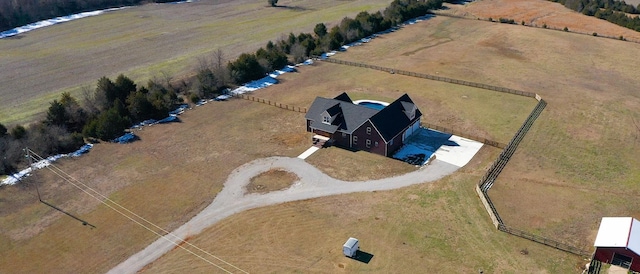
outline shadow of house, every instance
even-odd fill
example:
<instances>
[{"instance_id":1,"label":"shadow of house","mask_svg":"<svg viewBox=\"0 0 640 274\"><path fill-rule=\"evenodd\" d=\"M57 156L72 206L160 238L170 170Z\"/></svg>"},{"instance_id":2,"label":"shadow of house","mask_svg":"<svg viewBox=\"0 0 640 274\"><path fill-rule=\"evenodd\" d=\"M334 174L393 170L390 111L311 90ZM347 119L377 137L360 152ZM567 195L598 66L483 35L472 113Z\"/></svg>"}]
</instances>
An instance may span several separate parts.
<instances>
[{"instance_id":1,"label":"shadow of house","mask_svg":"<svg viewBox=\"0 0 640 274\"><path fill-rule=\"evenodd\" d=\"M307 131L328 138L330 143L336 146L350 150L357 151L361 150L389 157L404 144L406 139L420 128L420 121L422 114L410 97L406 93L379 111L365 106L355 104L345 92L332 99L317 97L310 107L305 117Z\"/></svg>"}]
</instances>

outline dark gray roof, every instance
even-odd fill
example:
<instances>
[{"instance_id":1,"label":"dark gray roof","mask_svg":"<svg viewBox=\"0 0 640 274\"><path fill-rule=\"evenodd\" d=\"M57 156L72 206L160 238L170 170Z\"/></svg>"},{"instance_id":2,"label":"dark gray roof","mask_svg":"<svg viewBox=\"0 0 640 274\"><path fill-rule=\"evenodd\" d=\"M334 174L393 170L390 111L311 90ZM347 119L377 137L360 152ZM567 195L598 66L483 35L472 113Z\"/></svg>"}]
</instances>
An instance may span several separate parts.
<instances>
[{"instance_id":1,"label":"dark gray roof","mask_svg":"<svg viewBox=\"0 0 640 274\"><path fill-rule=\"evenodd\" d=\"M310 127L329 132L334 132L337 130L350 134L367 120L379 111L363 106L340 100L317 97L310 107L305 117L306 119L311 120ZM341 112L331 125L326 124L322 122L322 113L330 109L334 111L338 103Z\"/></svg>"},{"instance_id":2,"label":"dark gray roof","mask_svg":"<svg viewBox=\"0 0 640 274\"><path fill-rule=\"evenodd\" d=\"M383 138L387 141L391 140L395 136L404 129L409 126L412 122L421 117L422 114L408 95L405 94L371 117L371 121L381 134ZM415 107L415 114L412 120L406 112L411 110Z\"/></svg>"},{"instance_id":3,"label":"dark gray roof","mask_svg":"<svg viewBox=\"0 0 640 274\"><path fill-rule=\"evenodd\" d=\"M320 97L316 97L304 118L311 120L310 127L332 133L338 131L350 134L365 122L370 119L373 125L378 129L385 141L389 141L416 120L420 118L422 114L408 95L405 94L381 110L378 110L359 105L353 104L350 98L344 93L333 99L329 99ZM338 115L331 125L323 123L322 115L325 111L332 116ZM413 120L410 113L415 111Z\"/></svg>"},{"instance_id":4,"label":"dark gray roof","mask_svg":"<svg viewBox=\"0 0 640 274\"><path fill-rule=\"evenodd\" d=\"M352 99L345 93L343 91L343 93L335 97L334 99L346 102L353 103Z\"/></svg>"}]
</instances>

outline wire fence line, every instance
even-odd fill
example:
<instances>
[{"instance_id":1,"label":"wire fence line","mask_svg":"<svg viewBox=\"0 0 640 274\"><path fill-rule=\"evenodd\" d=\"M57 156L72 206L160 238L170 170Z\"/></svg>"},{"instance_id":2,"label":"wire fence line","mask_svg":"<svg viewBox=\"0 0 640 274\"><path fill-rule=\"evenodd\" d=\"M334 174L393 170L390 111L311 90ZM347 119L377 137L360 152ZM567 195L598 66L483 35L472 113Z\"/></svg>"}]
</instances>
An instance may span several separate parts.
<instances>
[{"instance_id":1,"label":"wire fence line","mask_svg":"<svg viewBox=\"0 0 640 274\"><path fill-rule=\"evenodd\" d=\"M503 148L503 150L476 186L476 191L480 199L488 213L494 225L500 231L519 237L526 239L570 253L580 256L589 256L589 252L565 243L564 243L507 226L501 218L495 206L488 195L488 191L493 185L498 176L506 166L519 145L535 122L547 105L546 101L542 99L539 94L501 87L443 77L419 73L348 61L339 60L331 58L320 59L320 60L332 63L372 69L409 76L445 82L512 94L529 97L536 99L538 102L527 118L509 143L505 145L496 142L494 146ZM425 123L429 127L438 130L450 133L455 132L453 130ZM464 137L477 140L482 138L470 136L461 132L455 131L456 135L460 134ZM484 141L493 142L489 140Z\"/></svg>"},{"instance_id":2,"label":"wire fence line","mask_svg":"<svg viewBox=\"0 0 640 274\"><path fill-rule=\"evenodd\" d=\"M425 122L420 123L425 127L436 130L442 132L447 133L465 138L477 141L487 145L502 149L506 148L506 144L502 143L482 137L469 134L465 133L461 131L437 125Z\"/></svg>"},{"instance_id":3,"label":"wire fence line","mask_svg":"<svg viewBox=\"0 0 640 274\"><path fill-rule=\"evenodd\" d=\"M500 18L491 18L469 17L470 14L464 13L467 15L458 15L450 14L434 11L430 12L437 16L449 17L452 18L479 21L477 20L487 21L495 23L518 25L523 27L538 28L577 34L617 40L635 43L640 43L640 40L635 39L622 36L606 35L601 33L584 31L577 31L569 28L549 26L533 24L526 24L523 22L515 22L509 23L500 21ZM502 19L510 20L510 18L504 18Z\"/></svg>"},{"instance_id":4,"label":"wire fence line","mask_svg":"<svg viewBox=\"0 0 640 274\"><path fill-rule=\"evenodd\" d=\"M521 127L516 133L512 139L486 173L482 178L476 188L477 193L490 216L492 222L497 229L506 233L536 242L542 244L570 253L580 256L589 256L589 252L565 243L564 243L507 226L501 218L497 210L493 204L488 194L489 189L493 186L497 178L514 154L518 146L530 129L535 121L543 111L547 104L538 94L535 98L539 101Z\"/></svg>"},{"instance_id":5,"label":"wire fence line","mask_svg":"<svg viewBox=\"0 0 640 274\"><path fill-rule=\"evenodd\" d=\"M307 108L297 107L292 105L284 104L273 101L244 94L236 94L232 96L238 98L239 98L247 100L266 104L272 106L287 110L292 111L303 113L307 113Z\"/></svg>"},{"instance_id":6,"label":"wire fence line","mask_svg":"<svg viewBox=\"0 0 640 274\"><path fill-rule=\"evenodd\" d=\"M536 98L537 94L533 93L509 88L490 85L479 83L456 79L415 72L408 71L374 65L371 65L357 62L347 61L331 58L317 58L317 60L338 64L371 69L383 71L396 74L426 79L460 85L489 90L522 96Z\"/></svg>"},{"instance_id":7,"label":"wire fence line","mask_svg":"<svg viewBox=\"0 0 640 274\"><path fill-rule=\"evenodd\" d=\"M531 233L513 228L503 224L498 227L499 230L510 234L516 236L523 238L546 245L563 251L577 255L586 257L592 255L589 252L565 243L560 242L544 237L539 236Z\"/></svg>"},{"instance_id":8,"label":"wire fence line","mask_svg":"<svg viewBox=\"0 0 640 274\"><path fill-rule=\"evenodd\" d=\"M496 208L488 195L488 191L493 185L498 176L506 166L516 150L518 146L542 112L547 104L539 94L507 88L437 76L389 68L361 63L325 58L319 60L339 64L372 69L409 76L451 83L528 97L536 99L538 103L508 144L504 144L484 138L467 134L456 130L428 123L423 123L426 127L482 142L488 145L504 149L476 186L476 191L485 208L490 216L493 224L500 231L545 245L570 253L580 256L589 256L589 252L573 246L551 239L533 234L507 226L501 218ZM308 109L286 105L260 98L243 94L238 94L233 96L235 97L267 104L288 110L306 113Z\"/></svg>"}]
</instances>

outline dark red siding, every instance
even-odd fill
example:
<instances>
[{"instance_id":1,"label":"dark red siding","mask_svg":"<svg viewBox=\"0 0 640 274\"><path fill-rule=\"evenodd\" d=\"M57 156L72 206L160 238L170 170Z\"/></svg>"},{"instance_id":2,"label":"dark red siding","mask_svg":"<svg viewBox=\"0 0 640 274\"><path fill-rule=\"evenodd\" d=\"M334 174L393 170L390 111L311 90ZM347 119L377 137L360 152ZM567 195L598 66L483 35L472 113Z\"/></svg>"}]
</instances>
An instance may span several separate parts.
<instances>
[{"instance_id":1,"label":"dark red siding","mask_svg":"<svg viewBox=\"0 0 640 274\"><path fill-rule=\"evenodd\" d=\"M378 154L383 156L387 156L384 149L385 145L382 137L377 130L373 126L370 121L367 121L357 129L353 132L353 136L357 136L357 144L353 145L354 149L366 151ZM367 140L369 140L370 144L367 148ZM375 146L376 142L379 143L377 147ZM370 131L367 130L368 127Z\"/></svg>"},{"instance_id":2,"label":"dark red siding","mask_svg":"<svg viewBox=\"0 0 640 274\"><path fill-rule=\"evenodd\" d=\"M345 134L340 132L336 132L333 136L334 141L334 145L345 148L349 148L350 140L350 136L349 134ZM344 138L343 136L344 134Z\"/></svg>"},{"instance_id":3,"label":"dark red siding","mask_svg":"<svg viewBox=\"0 0 640 274\"><path fill-rule=\"evenodd\" d=\"M614 254L615 253L621 254L632 258L632 261L630 270L640 272L640 255L636 254L633 252L624 248L609 248L597 247L594 258L599 261L610 264Z\"/></svg>"}]
</instances>

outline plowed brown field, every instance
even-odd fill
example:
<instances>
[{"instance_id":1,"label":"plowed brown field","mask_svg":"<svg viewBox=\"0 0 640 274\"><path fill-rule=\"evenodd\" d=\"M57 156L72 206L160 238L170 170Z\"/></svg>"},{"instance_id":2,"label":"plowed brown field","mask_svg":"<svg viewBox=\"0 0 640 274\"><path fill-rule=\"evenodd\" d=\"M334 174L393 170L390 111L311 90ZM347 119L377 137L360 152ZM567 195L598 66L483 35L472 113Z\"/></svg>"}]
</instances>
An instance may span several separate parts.
<instances>
[{"instance_id":1,"label":"plowed brown field","mask_svg":"<svg viewBox=\"0 0 640 274\"><path fill-rule=\"evenodd\" d=\"M640 42L640 33L608 22L594 17L586 16L565 7L561 4L545 0L477 0L463 6L459 5L450 5L451 8L450 13L455 15L486 20L490 18L497 21L500 18L513 19L517 24L521 24L524 20L525 25L539 27L546 25L549 29L563 30L566 26L570 32L574 32L591 35L596 32L599 36L609 37L618 39L621 36L630 41Z\"/></svg>"}]
</instances>

